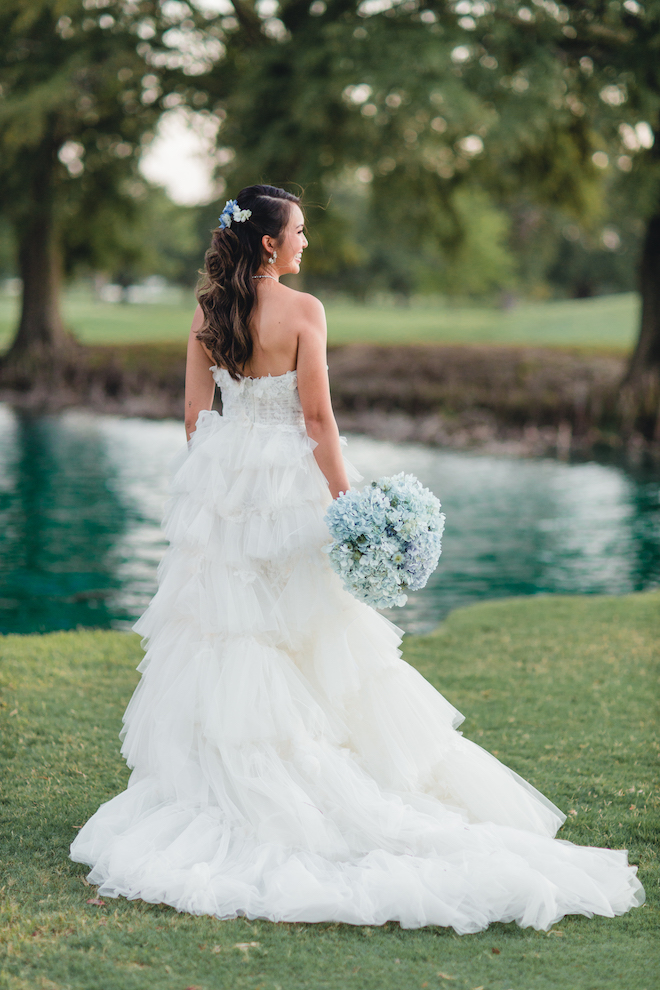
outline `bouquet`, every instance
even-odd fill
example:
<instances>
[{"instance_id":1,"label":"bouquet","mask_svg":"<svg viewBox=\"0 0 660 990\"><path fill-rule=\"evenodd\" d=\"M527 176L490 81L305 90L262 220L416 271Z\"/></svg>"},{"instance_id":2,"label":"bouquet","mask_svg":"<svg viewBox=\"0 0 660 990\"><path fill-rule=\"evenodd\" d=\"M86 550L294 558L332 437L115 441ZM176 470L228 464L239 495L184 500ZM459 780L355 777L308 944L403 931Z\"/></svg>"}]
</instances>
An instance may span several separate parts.
<instances>
[{"instance_id":1,"label":"bouquet","mask_svg":"<svg viewBox=\"0 0 660 990\"><path fill-rule=\"evenodd\" d=\"M346 589L358 599L376 608L405 605L407 598L405 591L422 589L437 565L441 550L441 539L445 519L439 500L413 476L401 473L395 476L374 481L360 491L348 491L333 501L325 517L333 542L324 548L333 569L341 578Z\"/></svg>"}]
</instances>

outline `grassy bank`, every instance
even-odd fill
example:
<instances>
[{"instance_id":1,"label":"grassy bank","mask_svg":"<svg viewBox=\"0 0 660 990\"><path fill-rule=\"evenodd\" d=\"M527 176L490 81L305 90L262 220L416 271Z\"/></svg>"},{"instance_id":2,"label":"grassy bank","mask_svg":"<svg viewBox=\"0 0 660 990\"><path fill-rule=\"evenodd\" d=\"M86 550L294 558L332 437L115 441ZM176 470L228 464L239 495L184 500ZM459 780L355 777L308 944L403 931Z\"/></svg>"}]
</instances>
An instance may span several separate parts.
<instances>
[{"instance_id":1,"label":"grassy bank","mask_svg":"<svg viewBox=\"0 0 660 990\"><path fill-rule=\"evenodd\" d=\"M117 751L120 717L137 679L134 668L141 654L136 638L114 633L84 631L36 637L8 637L0 642L2 745L2 934L4 957L0 971L0 986L9 990L290 990L326 988L330 990L473 990L650 990L657 985L658 859L658 797L653 788L660 746L652 709L657 678L660 593L620 598L542 598L484 604L454 613L435 635L408 640L405 656L468 716L464 732L528 778L570 814L561 836L577 842L628 848L648 891L648 905L618 919L567 918L547 934L497 924L481 935L459 937L440 927L407 932L392 924L379 929L334 925L277 925L181 916L169 908L110 900L94 905L95 889L85 885L84 868L67 860L68 842L97 805L123 787L128 776Z\"/></svg>"},{"instance_id":2,"label":"grassy bank","mask_svg":"<svg viewBox=\"0 0 660 990\"><path fill-rule=\"evenodd\" d=\"M405 307L328 303L329 342L334 345L349 343L389 344L431 344L452 343L579 347L628 351L636 337L639 303L633 293L588 299L521 304L508 311L479 306L456 306L431 302ZM97 302L79 292L69 292L64 297L65 320L82 342L88 344L131 344L161 342L186 342L195 300L170 305L148 304L122 305ZM0 294L0 351L8 345L16 324L19 300Z\"/></svg>"}]
</instances>

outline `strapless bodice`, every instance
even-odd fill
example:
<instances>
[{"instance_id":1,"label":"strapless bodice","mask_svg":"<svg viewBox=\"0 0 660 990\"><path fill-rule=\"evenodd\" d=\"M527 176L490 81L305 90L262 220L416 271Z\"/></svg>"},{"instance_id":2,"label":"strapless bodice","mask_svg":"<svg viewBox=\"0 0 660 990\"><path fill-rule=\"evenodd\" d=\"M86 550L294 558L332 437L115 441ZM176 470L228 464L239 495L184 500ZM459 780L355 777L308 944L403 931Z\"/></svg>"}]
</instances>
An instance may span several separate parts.
<instances>
[{"instance_id":1,"label":"strapless bodice","mask_svg":"<svg viewBox=\"0 0 660 990\"><path fill-rule=\"evenodd\" d=\"M232 378L226 369L214 366L210 369L221 392L224 418L268 426L291 426L304 429L304 418L297 388L297 371L289 371L282 375L256 378L244 377L237 381Z\"/></svg>"}]
</instances>

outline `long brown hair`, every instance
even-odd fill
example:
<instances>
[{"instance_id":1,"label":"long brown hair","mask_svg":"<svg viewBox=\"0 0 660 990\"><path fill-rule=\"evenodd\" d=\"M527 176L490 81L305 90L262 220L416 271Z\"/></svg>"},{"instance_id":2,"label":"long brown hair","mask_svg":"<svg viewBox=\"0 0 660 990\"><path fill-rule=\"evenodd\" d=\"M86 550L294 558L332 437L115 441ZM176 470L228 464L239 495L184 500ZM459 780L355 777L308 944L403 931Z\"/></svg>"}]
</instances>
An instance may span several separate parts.
<instances>
[{"instance_id":1,"label":"long brown hair","mask_svg":"<svg viewBox=\"0 0 660 990\"><path fill-rule=\"evenodd\" d=\"M211 245L205 255L205 270L197 287L197 298L204 314L204 322L196 337L209 349L218 366L225 367L233 379L239 379L253 352L253 343L250 327L251 316L257 299L256 280L252 279L264 262L263 236L267 235L278 241L288 221L292 203L300 204L299 198L283 189L267 185L253 185L242 189L236 198L240 210L251 210L251 216L245 222L235 222L224 229L216 228L213 232Z\"/></svg>"}]
</instances>

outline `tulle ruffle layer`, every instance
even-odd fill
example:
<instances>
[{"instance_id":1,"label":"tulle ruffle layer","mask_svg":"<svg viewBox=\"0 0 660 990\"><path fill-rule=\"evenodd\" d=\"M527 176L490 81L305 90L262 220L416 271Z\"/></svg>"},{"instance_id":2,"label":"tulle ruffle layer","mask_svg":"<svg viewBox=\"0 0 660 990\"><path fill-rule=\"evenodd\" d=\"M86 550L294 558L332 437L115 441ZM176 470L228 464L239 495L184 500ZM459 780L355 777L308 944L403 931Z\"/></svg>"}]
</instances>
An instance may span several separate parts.
<instances>
[{"instance_id":1,"label":"tulle ruffle layer","mask_svg":"<svg viewBox=\"0 0 660 990\"><path fill-rule=\"evenodd\" d=\"M95 829L77 841L73 859L94 864L89 879L103 896L122 896L173 905L177 910L226 918L240 916L290 922L330 921L379 925L393 919L407 929L432 924L452 927L460 934L477 932L497 920L546 930L566 914L615 916L642 902L641 887L623 852L580 847L489 823L469 825L429 800L423 811L404 805L399 797L380 794L383 845L342 858L284 842L260 841L251 828L237 825L220 808L168 801L149 781L133 780L126 791L101 808ZM408 845L393 852L392 845Z\"/></svg>"},{"instance_id":2,"label":"tulle ruffle layer","mask_svg":"<svg viewBox=\"0 0 660 990\"><path fill-rule=\"evenodd\" d=\"M623 852L583 848L551 839L565 816L537 790L455 730L463 716L399 657L400 630L344 592L320 548L329 539L323 517L330 495L312 454L313 444L300 428L239 423L206 412L174 473L173 494L164 525L171 546L161 566L158 593L136 627L148 642L140 683L125 713L122 752L133 772L128 789L101 807L72 844L72 858L93 866L90 878L107 895L163 902L192 913L304 921L334 920L372 925L398 919L404 926L451 925L460 933L480 930L496 919L544 929L567 913L615 915L641 902L643 891Z\"/></svg>"}]
</instances>

